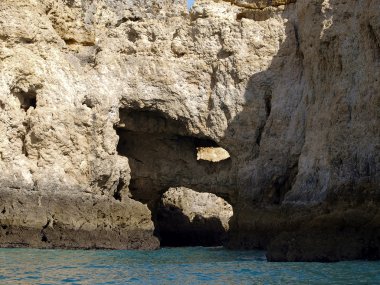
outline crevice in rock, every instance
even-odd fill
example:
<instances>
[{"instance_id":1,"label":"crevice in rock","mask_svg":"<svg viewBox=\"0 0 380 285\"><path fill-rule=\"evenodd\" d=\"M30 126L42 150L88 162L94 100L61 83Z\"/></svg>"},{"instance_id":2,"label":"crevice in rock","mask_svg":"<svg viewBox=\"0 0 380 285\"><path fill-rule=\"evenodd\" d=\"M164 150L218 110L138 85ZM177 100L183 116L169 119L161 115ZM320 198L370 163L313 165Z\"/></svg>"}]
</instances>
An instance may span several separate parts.
<instances>
[{"instance_id":1,"label":"crevice in rock","mask_svg":"<svg viewBox=\"0 0 380 285\"><path fill-rule=\"evenodd\" d=\"M276 7L293 3L294 3L298 0L263 0L224 0L222 1L229 2L233 5L244 8L248 9L257 10L261 10L265 9L269 7Z\"/></svg>"},{"instance_id":2,"label":"crevice in rock","mask_svg":"<svg viewBox=\"0 0 380 285\"><path fill-rule=\"evenodd\" d=\"M273 189L269 194L270 199L273 204L277 204L278 205L282 203L285 197L286 193L288 193L292 188L294 184L296 177L298 173L298 160L296 160L296 162L290 167L287 170L284 174L280 176L275 179L273 185Z\"/></svg>"},{"instance_id":3,"label":"crevice in rock","mask_svg":"<svg viewBox=\"0 0 380 285\"><path fill-rule=\"evenodd\" d=\"M116 191L115 191L113 195L114 199L119 200L117 201L121 201L122 199L122 195L121 193L125 185L124 181L121 180L123 179L119 179L119 180Z\"/></svg>"},{"instance_id":4,"label":"crevice in rock","mask_svg":"<svg viewBox=\"0 0 380 285\"><path fill-rule=\"evenodd\" d=\"M236 15L236 19L237 21L241 21L243 19L249 19L255 21L265 21L272 17L273 15L273 10L269 9L257 10L252 10L246 9L248 10L244 10Z\"/></svg>"},{"instance_id":5,"label":"crevice in rock","mask_svg":"<svg viewBox=\"0 0 380 285\"><path fill-rule=\"evenodd\" d=\"M271 91L267 91L264 96L264 101L265 115L265 119L259 127L258 130L258 134L256 138L256 143L259 147L260 146L263 132L267 123L267 121L271 113L272 105L272 95Z\"/></svg>"},{"instance_id":6,"label":"crevice in rock","mask_svg":"<svg viewBox=\"0 0 380 285\"><path fill-rule=\"evenodd\" d=\"M295 23L293 23L294 38L296 43L296 54L302 65L303 58L304 60L304 55L301 49L301 41L299 32L299 28L297 24Z\"/></svg>"},{"instance_id":7,"label":"crevice in rock","mask_svg":"<svg viewBox=\"0 0 380 285\"><path fill-rule=\"evenodd\" d=\"M233 55L233 52L231 51L227 51L223 49L222 49L218 52L217 57L219 59L225 59Z\"/></svg>"},{"instance_id":8,"label":"crevice in rock","mask_svg":"<svg viewBox=\"0 0 380 285\"><path fill-rule=\"evenodd\" d=\"M76 39L70 38L63 38L64 42L69 46L73 45L88 46L94 46L95 44L94 42L88 41L77 41Z\"/></svg>"},{"instance_id":9,"label":"crevice in rock","mask_svg":"<svg viewBox=\"0 0 380 285\"><path fill-rule=\"evenodd\" d=\"M123 17L117 21L117 24L116 22L115 27L118 27L124 23L131 21L132 22L137 22L142 20L142 18L137 16L133 16L129 17Z\"/></svg>"},{"instance_id":10,"label":"crevice in rock","mask_svg":"<svg viewBox=\"0 0 380 285\"><path fill-rule=\"evenodd\" d=\"M50 219L48 219L47 223L43 226L40 233L41 237L41 241L44 242L48 242L48 238L45 232L45 230L50 224Z\"/></svg>"},{"instance_id":11,"label":"crevice in rock","mask_svg":"<svg viewBox=\"0 0 380 285\"><path fill-rule=\"evenodd\" d=\"M370 24L367 25L367 26L371 47L373 49L374 53L374 57L376 61L379 61L380 59L380 40L377 36L372 25Z\"/></svg>"},{"instance_id":12,"label":"crevice in rock","mask_svg":"<svg viewBox=\"0 0 380 285\"><path fill-rule=\"evenodd\" d=\"M212 67L212 71L210 81L210 89L211 91L215 89L217 81L218 81L217 78L218 66L215 64L213 64Z\"/></svg>"},{"instance_id":13,"label":"crevice in rock","mask_svg":"<svg viewBox=\"0 0 380 285\"><path fill-rule=\"evenodd\" d=\"M298 28L296 24L293 24L293 27L295 39L296 42L297 52L299 52L300 46L300 41Z\"/></svg>"},{"instance_id":14,"label":"crevice in rock","mask_svg":"<svg viewBox=\"0 0 380 285\"><path fill-rule=\"evenodd\" d=\"M26 155L24 156L27 157L29 156L26 146L26 135L22 135L21 139L22 141L22 154Z\"/></svg>"},{"instance_id":15,"label":"crevice in rock","mask_svg":"<svg viewBox=\"0 0 380 285\"><path fill-rule=\"evenodd\" d=\"M272 107L272 95L271 91L267 91L265 94L264 98L265 106L266 115L266 119L268 119L270 115Z\"/></svg>"},{"instance_id":16,"label":"crevice in rock","mask_svg":"<svg viewBox=\"0 0 380 285\"><path fill-rule=\"evenodd\" d=\"M27 150L27 137L30 131L31 130L30 125L28 121L24 121L23 124L25 128L25 133L23 133L21 137L22 145L22 152L27 158L29 155L29 154Z\"/></svg>"}]
</instances>

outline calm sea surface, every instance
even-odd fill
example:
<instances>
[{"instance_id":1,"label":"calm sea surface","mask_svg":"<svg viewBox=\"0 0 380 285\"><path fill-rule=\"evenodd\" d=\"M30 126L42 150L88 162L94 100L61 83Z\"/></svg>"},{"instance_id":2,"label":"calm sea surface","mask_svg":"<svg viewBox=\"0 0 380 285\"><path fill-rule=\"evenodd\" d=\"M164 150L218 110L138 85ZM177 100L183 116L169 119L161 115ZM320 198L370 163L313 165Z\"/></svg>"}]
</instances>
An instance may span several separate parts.
<instances>
[{"instance_id":1,"label":"calm sea surface","mask_svg":"<svg viewBox=\"0 0 380 285\"><path fill-rule=\"evenodd\" d=\"M380 262L366 262L312 263L272 263L266 262L264 253L259 251L230 251L220 248L196 248L166 248L155 251L137 251L49 250L25 249L0 249L0 284L179 284L183 285L192 284L300 284L380 284Z\"/></svg>"}]
</instances>

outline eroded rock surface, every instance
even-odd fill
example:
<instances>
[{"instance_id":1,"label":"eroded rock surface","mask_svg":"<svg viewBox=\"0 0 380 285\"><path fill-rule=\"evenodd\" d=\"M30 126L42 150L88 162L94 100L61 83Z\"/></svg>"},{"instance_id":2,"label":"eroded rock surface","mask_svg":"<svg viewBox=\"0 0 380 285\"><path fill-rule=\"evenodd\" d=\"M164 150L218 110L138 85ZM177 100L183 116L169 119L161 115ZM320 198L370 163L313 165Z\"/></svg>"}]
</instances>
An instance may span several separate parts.
<instances>
[{"instance_id":1,"label":"eroded rock surface","mask_svg":"<svg viewBox=\"0 0 380 285\"><path fill-rule=\"evenodd\" d=\"M90 199L125 209L125 218L134 208L144 220L152 214L141 202L153 207L168 188L183 186L202 192L213 193L224 198L234 206L234 215L230 230L230 246L242 248L269 248L268 257L273 260L329 260L380 257L378 217L380 174L380 67L380 11L378 1L370 0L351 2L341 0L253 1L197 1L188 14L185 1L118 1L108 0L86 1L52 1L9 0L0 2L0 191L6 205L21 195L42 195L54 199L71 199L83 219L93 212L92 203L79 201ZM25 217L26 212L16 211L11 218L0 215L0 223L6 227L15 225L11 239L1 232L0 244L5 246L12 242L33 246L42 246L32 240L18 238L16 227L21 226L37 232L43 222L35 225ZM196 161L198 147L221 147L230 153L230 159L218 162ZM125 234L133 228L150 237L149 245L154 244L153 223L133 222ZM120 225L112 219L114 208L108 207L105 215L113 233L118 231ZM70 214L57 206L43 214L47 217ZM54 232L76 229L74 217ZM104 237L97 242L96 247L113 247ZM25 209L37 211L35 202L23 201ZM48 241L58 246L59 240L49 236ZM77 240L66 246L85 246ZM323 244L314 252L315 244ZM353 239L343 239L348 233ZM338 242L344 249L335 246Z\"/></svg>"},{"instance_id":2,"label":"eroded rock surface","mask_svg":"<svg viewBox=\"0 0 380 285\"><path fill-rule=\"evenodd\" d=\"M122 249L156 249L159 245L158 240L152 236L152 225L151 216L147 206L131 199L121 202L109 197L101 196L94 196L90 194L66 193L55 193L39 191L30 191L11 189L2 189L0 200L1 205L0 216L2 225L0 229L1 245L5 247L25 247L30 246L44 248L91 248Z\"/></svg>"}]
</instances>

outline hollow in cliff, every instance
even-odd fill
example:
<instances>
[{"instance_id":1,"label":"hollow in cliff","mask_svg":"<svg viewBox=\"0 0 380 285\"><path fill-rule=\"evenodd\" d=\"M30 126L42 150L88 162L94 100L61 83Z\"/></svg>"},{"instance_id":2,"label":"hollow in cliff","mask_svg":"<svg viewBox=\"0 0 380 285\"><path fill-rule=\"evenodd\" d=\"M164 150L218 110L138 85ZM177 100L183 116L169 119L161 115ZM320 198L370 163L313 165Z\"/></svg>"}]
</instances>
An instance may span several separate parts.
<instances>
[{"instance_id":1,"label":"hollow in cliff","mask_svg":"<svg viewBox=\"0 0 380 285\"><path fill-rule=\"evenodd\" d=\"M178 119L173 119L161 111L140 109L136 110L126 109L120 109L120 122L116 128L119 137L118 154L128 157L131 170L131 180L129 188L133 198L147 204L152 212L157 234L161 237L162 245L220 245L226 232L226 228L217 216L211 216L206 218L200 214L193 216L186 215L181 207L175 204L167 207L167 199L174 190L166 192L171 187L188 187L196 191L189 196L194 197L200 195L205 199L211 195L215 198L222 197L229 201L231 192L230 183L225 180L230 178L231 166L231 159L229 153L216 142L210 138L192 135L188 130L185 123ZM198 198L193 201L195 207L202 198ZM189 192L185 190L186 198ZM171 226L178 223L178 227Z\"/></svg>"}]
</instances>

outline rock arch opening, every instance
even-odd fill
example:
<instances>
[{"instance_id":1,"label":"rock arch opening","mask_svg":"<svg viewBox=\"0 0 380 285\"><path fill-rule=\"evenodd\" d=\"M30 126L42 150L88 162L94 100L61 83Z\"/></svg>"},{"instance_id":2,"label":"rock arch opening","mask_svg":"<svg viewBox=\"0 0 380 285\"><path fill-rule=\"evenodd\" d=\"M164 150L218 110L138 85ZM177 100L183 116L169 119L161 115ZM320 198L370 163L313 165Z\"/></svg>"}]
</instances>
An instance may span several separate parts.
<instances>
[{"instance_id":1,"label":"rock arch opening","mask_svg":"<svg viewBox=\"0 0 380 285\"><path fill-rule=\"evenodd\" d=\"M156 211L156 230L161 242L161 246L218 246L223 245L227 238L229 227L229 221L233 214L232 206L223 199L213 194L207 193L199 193L190 189L182 187L172 188L164 193L158 204Z\"/></svg>"},{"instance_id":2,"label":"rock arch opening","mask_svg":"<svg viewBox=\"0 0 380 285\"><path fill-rule=\"evenodd\" d=\"M32 107L35 108L37 107L37 93L35 89L32 89L25 91L19 88L14 88L12 91L15 96L16 96L20 103L20 108L24 110L25 112Z\"/></svg>"},{"instance_id":3,"label":"rock arch opening","mask_svg":"<svg viewBox=\"0 0 380 285\"><path fill-rule=\"evenodd\" d=\"M158 201L163 193L171 187L185 186L200 192L207 192L214 193L228 200L231 190L229 186L232 179L230 178L231 160L227 151L222 149L216 142L211 139L193 136L188 132L185 124L179 120L174 119L159 111L142 109L138 110L120 109L120 123L115 127L119 138L117 149L119 154L128 157L131 170L131 181L129 187L133 198L149 205ZM202 149L205 153L199 160L199 153Z\"/></svg>"},{"instance_id":4,"label":"rock arch opening","mask_svg":"<svg viewBox=\"0 0 380 285\"><path fill-rule=\"evenodd\" d=\"M162 237L162 245L176 245L165 237L172 229L165 227L165 223L180 222L193 231L193 237L177 245L219 245L226 232L226 228L217 217L204 218L200 215L188 218L180 208L172 206L168 208L164 206L162 199L169 188L187 187L197 192L203 192L207 195L214 194L230 202L233 191L234 180L231 174L232 165L229 153L216 142L209 138L192 135L183 121L172 118L160 111L143 109L126 109L119 109L120 121L115 128L119 138L117 149L119 154L128 157L131 173L131 179L129 187L132 198L148 205L152 212L158 235ZM168 213L173 213L173 217L168 219ZM178 235L181 236L181 230L178 228ZM209 230L205 231L205 225Z\"/></svg>"}]
</instances>

